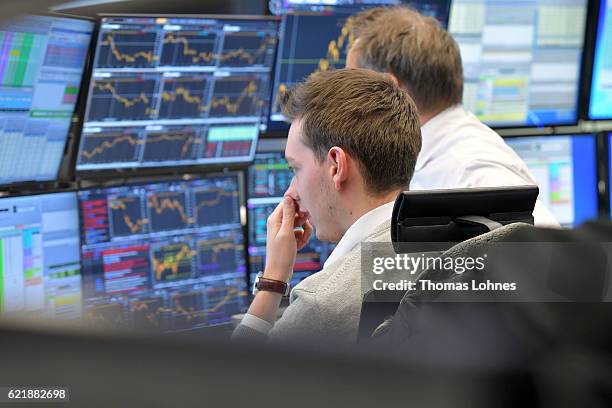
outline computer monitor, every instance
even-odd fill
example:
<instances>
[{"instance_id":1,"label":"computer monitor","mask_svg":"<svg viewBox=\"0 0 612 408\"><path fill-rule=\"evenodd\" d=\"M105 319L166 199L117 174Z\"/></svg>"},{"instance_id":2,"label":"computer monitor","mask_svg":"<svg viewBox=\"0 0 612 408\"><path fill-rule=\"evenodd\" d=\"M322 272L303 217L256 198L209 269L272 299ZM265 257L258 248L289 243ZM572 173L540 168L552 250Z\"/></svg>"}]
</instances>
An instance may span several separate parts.
<instances>
[{"instance_id":1,"label":"computer monitor","mask_svg":"<svg viewBox=\"0 0 612 408\"><path fill-rule=\"evenodd\" d=\"M587 8L587 0L458 0L453 0L449 22L449 31L459 44L465 77L463 100L464 107L490 126L503 127L537 126L571 124L576 123L582 58Z\"/></svg>"},{"instance_id":2,"label":"computer monitor","mask_svg":"<svg viewBox=\"0 0 612 408\"><path fill-rule=\"evenodd\" d=\"M354 40L348 29L352 23L351 15L363 9L363 2L353 2L353 7L337 7L330 11L319 13L306 12L298 13L290 13L283 15L280 28L279 50L274 75L272 104L270 110L269 130L286 130L288 126L277 102L277 96L300 82L314 72L344 67L347 51ZM450 0L429 0L421 2L407 2L423 12L435 16L445 27L450 7Z\"/></svg>"},{"instance_id":3,"label":"computer monitor","mask_svg":"<svg viewBox=\"0 0 612 408\"><path fill-rule=\"evenodd\" d=\"M612 119L612 0L600 0L599 12L599 16L597 24L597 34L595 48L589 107L589 118L594 120L599 119Z\"/></svg>"},{"instance_id":4,"label":"computer monitor","mask_svg":"<svg viewBox=\"0 0 612 408\"><path fill-rule=\"evenodd\" d=\"M246 310L246 268L243 231L240 216L240 176L236 172L189 181L176 181L83 190L79 192L82 242L84 315L85 322L96 326L115 325L137 329L166 332L190 330L228 323L232 315Z\"/></svg>"},{"instance_id":5,"label":"computer monitor","mask_svg":"<svg viewBox=\"0 0 612 408\"><path fill-rule=\"evenodd\" d=\"M77 320L81 318L81 286L78 211L76 192L63 192L28 196L0 198L0 314L7 316L26 316L50 319Z\"/></svg>"},{"instance_id":6,"label":"computer monitor","mask_svg":"<svg viewBox=\"0 0 612 408\"><path fill-rule=\"evenodd\" d=\"M608 141L608 181L607 185L609 196L609 206L610 206L609 210L611 217L612 215L612 186L611 188L612 182L612 133L609 133L607 143Z\"/></svg>"},{"instance_id":7,"label":"computer monitor","mask_svg":"<svg viewBox=\"0 0 612 408\"><path fill-rule=\"evenodd\" d=\"M252 284L257 273L264 270L265 262L267 219L282 199L291 182L293 175L284 157L284 151L286 139L264 139L260 141L253 165L248 170L248 198L247 202L249 243L248 247L250 276L250 283ZM292 285L299 283L300 281L323 268L323 264L333 249L333 245L319 241L313 234L312 238L305 248L298 252L293 274Z\"/></svg>"},{"instance_id":8,"label":"computer monitor","mask_svg":"<svg viewBox=\"0 0 612 408\"><path fill-rule=\"evenodd\" d=\"M568 227L576 226L585 221L598 217L598 196L596 136L592 134L581 134L577 135L537 136L505 138L508 145L520 156L536 179L540 190L539 198L561 224Z\"/></svg>"},{"instance_id":9,"label":"computer monitor","mask_svg":"<svg viewBox=\"0 0 612 408\"><path fill-rule=\"evenodd\" d=\"M98 38L76 171L95 171L112 169L236 163L252 161L260 129L265 123L270 95L270 77L276 50L278 22L276 17L148 17L103 17Z\"/></svg>"},{"instance_id":10,"label":"computer monitor","mask_svg":"<svg viewBox=\"0 0 612 408\"><path fill-rule=\"evenodd\" d=\"M91 21L70 18L30 15L12 19L3 19L0 23L0 185L30 182L45 182L55 180L58 175L79 92L94 25Z\"/></svg>"},{"instance_id":11,"label":"computer monitor","mask_svg":"<svg viewBox=\"0 0 612 408\"><path fill-rule=\"evenodd\" d=\"M338 11L355 12L366 7L379 7L401 5L406 5L417 9L420 13L437 18L445 27L448 19L450 0L428 1L402 0L269 0L269 7L271 14L280 15L290 12L321 12Z\"/></svg>"}]
</instances>

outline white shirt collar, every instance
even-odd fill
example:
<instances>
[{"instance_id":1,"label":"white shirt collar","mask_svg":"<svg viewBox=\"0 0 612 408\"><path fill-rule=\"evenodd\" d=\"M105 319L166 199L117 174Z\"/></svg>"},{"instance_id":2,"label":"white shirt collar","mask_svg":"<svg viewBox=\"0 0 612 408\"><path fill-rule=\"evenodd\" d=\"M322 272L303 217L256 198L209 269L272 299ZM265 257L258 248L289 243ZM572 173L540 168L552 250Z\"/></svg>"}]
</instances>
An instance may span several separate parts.
<instances>
[{"instance_id":1,"label":"white shirt collar","mask_svg":"<svg viewBox=\"0 0 612 408\"><path fill-rule=\"evenodd\" d=\"M459 119L467 114L467 113L460 104L454 105L440 112L425 123L421 128L422 142L422 146L416 162L415 171L419 171L429 160L437 144L449 142L441 140L446 137L445 129L448 129L448 123Z\"/></svg>"},{"instance_id":2,"label":"white shirt collar","mask_svg":"<svg viewBox=\"0 0 612 408\"><path fill-rule=\"evenodd\" d=\"M372 233L375 228L386 221L390 221L395 201L393 201L382 205L370 211L362 216L350 226L325 262L324 267L329 265L347 255L354 247L362 242L368 235Z\"/></svg>"}]
</instances>

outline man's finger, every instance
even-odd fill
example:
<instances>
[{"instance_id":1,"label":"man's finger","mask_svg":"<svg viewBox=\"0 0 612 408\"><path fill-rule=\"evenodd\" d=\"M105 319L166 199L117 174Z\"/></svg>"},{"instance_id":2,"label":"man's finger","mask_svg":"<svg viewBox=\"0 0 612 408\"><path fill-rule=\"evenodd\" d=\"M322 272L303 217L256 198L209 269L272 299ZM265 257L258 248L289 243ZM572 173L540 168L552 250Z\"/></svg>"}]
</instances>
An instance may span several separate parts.
<instances>
[{"instance_id":1,"label":"man's finger","mask_svg":"<svg viewBox=\"0 0 612 408\"><path fill-rule=\"evenodd\" d=\"M302 224L303 231L297 240L298 244L298 250L303 248L309 241L312 235L313 231L313 230L312 226L308 220L307 219L303 225Z\"/></svg>"},{"instance_id":2,"label":"man's finger","mask_svg":"<svg viewBox=\"0 0 612 408\"><path fill-rule=\"evenodd\" d=\"M293 200L290 196L285 196L283 200L283 207L282 222L281 229L288 231L293 230L294 226L295 210L295 205Z\"/></svg>"}]
</instances>

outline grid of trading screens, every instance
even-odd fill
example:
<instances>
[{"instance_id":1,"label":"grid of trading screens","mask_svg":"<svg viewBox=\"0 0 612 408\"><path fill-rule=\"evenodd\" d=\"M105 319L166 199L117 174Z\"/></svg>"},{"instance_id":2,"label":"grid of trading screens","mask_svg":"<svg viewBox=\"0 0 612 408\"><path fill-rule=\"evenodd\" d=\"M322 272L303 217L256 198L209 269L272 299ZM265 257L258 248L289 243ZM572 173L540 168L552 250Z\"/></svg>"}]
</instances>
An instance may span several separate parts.
<instances>
[{"instance_id":1,"label":"grid of trading screens","mask_svg":"<svg viewBox=\"0 0 612 408\"><path fill-rule=\"evenodd\" d=\"M597 24L597 36L595 50L589 109L589 119L612 119L612 1L608 0L600 0L599 18Z\"/></svg>"},{"instance_id":2,"label":"grid of trading screens","mask_svg":"<svg viewBox=\"0 0 612 408\"><path fill-rule=\"evenodd\" d=\"M240 186L242 182L239 174L230 173L189 181L178 181L85 190L79 192L83 273L84 321L97 326L117 326L164 332L190 330L228 323L232 314L244 312L247 298L244 235L240 219Z\"/></svg>"},{"instance_id":3,"label":"grid of trading screens","mask_svg":"<svg viewBox=\"0 0 612 408\"><path fill-rule=\"evenodd\" d=\"M141 167L157 167L219 163L247 162L252 160L263 118L267 116L270 94L270 75L275 55L278 25L275 17L261 17L248 19L109 17L102 20L95 56L94 65L77 163L77 171Z\"/></svg>"},{"instance_id":4,"label":"grid of trading screens","mask_svg":"<svg viewBox=\"0 0 612 408\"><path fill-rule=\"evenodd\" d=\"M465 78L463 102L466 109L476 114L479 119L492 126L536 126L569 124L577 122L577 109L584 38L588 0L453 0L448 29L458 43L461 51Z\"/></svg>"},{"instance_id":5,"label":"grid of trading screens","mask_svg":"<svg viewBox=\"0 0 612 408\"><path fill-rule=\"evenodd\" d=\"M24 16L17 19L3 20L0 24L0 185L33 181L38 182L54 180L58 174L76 104L94 26L93 22L83 20L42 16Z\"/></svg>"},{"instance_id":6,"label":"grid of trading screens","mask_svg":"<svg viewBox=\"0 0 612 408\"><path fill-rule=\"evenodd\" d=\"M71 192L5 198L0 199L0 314L11 316L31 316L55 319L75 320L81 318L81 285L78 210L76 193Z\"/></svg>"},{"instance_id":7,"label":"grid of trading screens","mask_svg":"<svg viewBox=\"0 0 612 408\"><path fill-rule=\"evenodd\" d=\"M507 138L506 142L525 162L536 179L540 190L540 198L545 206L549 208L560 224L567 227L576 226L589 219L594 219L598 217L597 157L596 136L592 134L543 136Z\"/></svg>"},{"instance_id":8,"label":"grid of trading screens","mask_svg":"<svg viewBox=\"0 0 612 408\"><path fill-rule=\"evenodd\" d=\"M287 123L276 101L278 96L314 72L323 71L344 67L347 51L355 40L350 31L352 20L351 15L359 11L362 7L335 7L333 11L318 13L290 13L283 15L280 28L279 50L274 75L272 103L270 109L270 118L269 127L273 130L286 129ZM423 13L436 17L445 26L448 18L450 6L450 0L430 0L419 2L407 2Z\"/></svg>"},{"instance_id":9,"label":"grid of trading screens","mask_svg":"<svg viewBox=\"0 0 612 408\"><path fill-rule=\"evenodd\" d=\"M252 285L257 273L264 270L265 263L266 229L267 218L282 199L291 182L293 175L284 157L285 139L264 139L260 141L253 165L249 167L248 182L248 191L249 197L247 201L248 214L249 254L250 284ZM312 274L321 270L325 261L333 249L333 245L319 241L313 236L307 246L298 252L291 284L294 286L302 280Z\"/></svg>"}]
</instances>

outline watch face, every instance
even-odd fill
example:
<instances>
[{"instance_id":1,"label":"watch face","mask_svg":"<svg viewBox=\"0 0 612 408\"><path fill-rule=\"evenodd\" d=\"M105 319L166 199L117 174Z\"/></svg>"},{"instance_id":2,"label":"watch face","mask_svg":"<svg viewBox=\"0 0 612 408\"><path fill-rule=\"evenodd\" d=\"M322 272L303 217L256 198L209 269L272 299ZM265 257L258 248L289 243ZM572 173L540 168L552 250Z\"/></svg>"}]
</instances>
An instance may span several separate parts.
<instances>
[{"instance_id":1,"label":"watch face","mask_svg":"<svg viewBox=\"0 0 612 408\"><path fill-rule=\"evenodd\" d=\"M259 272L256 276L256 277L253 283L252 291L252 295L254 296L257 294L258 290L257 286L258 286L259 279L263 276L263 272Z\"/></svg>"}]
</instances>

